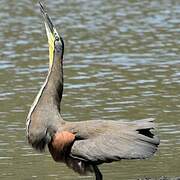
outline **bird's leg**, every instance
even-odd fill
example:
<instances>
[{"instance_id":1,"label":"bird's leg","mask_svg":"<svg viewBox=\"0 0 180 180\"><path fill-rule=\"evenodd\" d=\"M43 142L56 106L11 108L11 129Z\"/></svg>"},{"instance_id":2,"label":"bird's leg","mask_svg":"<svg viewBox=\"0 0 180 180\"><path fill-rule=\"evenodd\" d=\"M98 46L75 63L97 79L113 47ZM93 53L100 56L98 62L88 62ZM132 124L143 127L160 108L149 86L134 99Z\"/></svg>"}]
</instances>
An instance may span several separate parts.
<instances>
[{"instance_id":1,"label":"bird's leg","mask_svg":"<svg viewBox=\"0 0 180 180\"><path fill-rule=\"evenodd\" d=\"M95 174L96 180L103 180L103 177L99 169L96 165L93 165L94 172Z\"/></svg>"}]
</instances>

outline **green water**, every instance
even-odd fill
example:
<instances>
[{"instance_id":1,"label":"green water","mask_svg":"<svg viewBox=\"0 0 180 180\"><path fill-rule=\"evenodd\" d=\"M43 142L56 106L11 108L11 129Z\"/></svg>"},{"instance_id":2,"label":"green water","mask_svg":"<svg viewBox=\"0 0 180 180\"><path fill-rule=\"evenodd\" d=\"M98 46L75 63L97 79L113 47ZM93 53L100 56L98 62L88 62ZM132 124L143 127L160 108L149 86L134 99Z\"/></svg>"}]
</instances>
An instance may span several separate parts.
<instances>
[{"instance_id":1,"label":"green water","mask_svg":"<svg viewBox=\"0 0 180 180\"><path fill-rule=\"evenodd\" d=\"M164 176L171 178L180 177L180 37L180 4L179 0L140 1L136 0L113 0L95 0L89 1L81 0L53 1L47 0L45 4L59 32L65 40L65 57L64 61L65 87L62 105L62 112L64 119L70 121L95 119L118 120L122 119L133 120L154 117L157 125L157 132L162 140L159 150L152 159L139 161L123 161L99 166L106 180L125 180L142 178L146 177L157 178ZM41 180L54 180L59 179L64 180L93 179L94 176L82 177L70 170L63 164L58 164L53 161L47 150L43 155L35 151L27 144L25 133L25 121L29 108L47 73L48 63L48 49L44 26L42 22L42 18L36 1L20 0L1 0L0 5L0 179L7 180L11 179L24 180L36 179Z\"/></svg>"}]
</instances>

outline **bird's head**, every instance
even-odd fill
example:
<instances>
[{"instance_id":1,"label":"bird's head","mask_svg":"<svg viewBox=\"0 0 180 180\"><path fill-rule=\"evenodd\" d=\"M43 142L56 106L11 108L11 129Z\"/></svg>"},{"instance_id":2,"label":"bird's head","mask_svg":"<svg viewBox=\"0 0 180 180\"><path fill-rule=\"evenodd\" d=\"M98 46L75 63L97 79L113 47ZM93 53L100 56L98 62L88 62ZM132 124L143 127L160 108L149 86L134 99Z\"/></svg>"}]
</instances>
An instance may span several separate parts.
<instances>
[{"instance_id":1,"label":"bird's head","mask_svg":"<svg viewBox=\"0 0 180 180\"><path fill-rule=\"evenodd\" d=\"M59 36L59 35L49 16L45 10L45 9L42 3L40 2L39 1L41 11L44 18L45 28L46 28L46 32L48 40L49 48L49 66L50 70L52 66L53 65L54 59L55 54L58 54L60 57L61 61L63 61L64 47L64 42L61 36Z\"/></svg>"}]
</instances>

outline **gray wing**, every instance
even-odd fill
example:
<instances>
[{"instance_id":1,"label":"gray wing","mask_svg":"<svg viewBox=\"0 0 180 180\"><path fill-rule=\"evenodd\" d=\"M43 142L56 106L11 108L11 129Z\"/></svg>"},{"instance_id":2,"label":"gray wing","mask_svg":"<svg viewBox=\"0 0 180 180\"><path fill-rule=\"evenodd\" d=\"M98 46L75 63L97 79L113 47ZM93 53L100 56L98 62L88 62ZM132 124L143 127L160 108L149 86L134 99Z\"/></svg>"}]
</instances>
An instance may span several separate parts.
<instances>
[{"instance_id":1,"label":"gray wing","mask_svg":"<svg viewBox=\"0 0 180 180\"><path fill-rule=\"evenodd\" d=\"M86 135L89 138L75 141L72 147L71 152L71 156L79 158L87 161L91 161L98 164L104 162L109 162L118 160L123 159L140 159L147 158L153 155L156 151L160 141L158 137L153 135L150 130L154 128L154 124L151 119L149 120L142 120L131 122L109 121L94 121L92 125L92 123L87 123L84 127L84 133L86 130Z\"/></svg>"}]
</instances>

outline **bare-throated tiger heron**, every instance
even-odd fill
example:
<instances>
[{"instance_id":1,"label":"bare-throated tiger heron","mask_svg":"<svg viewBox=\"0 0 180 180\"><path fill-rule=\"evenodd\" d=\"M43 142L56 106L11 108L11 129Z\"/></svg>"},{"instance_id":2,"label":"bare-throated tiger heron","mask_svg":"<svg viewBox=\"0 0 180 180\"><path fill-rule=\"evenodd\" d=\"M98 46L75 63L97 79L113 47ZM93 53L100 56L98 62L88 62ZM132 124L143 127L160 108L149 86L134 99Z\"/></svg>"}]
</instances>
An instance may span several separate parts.
<instances>
[{"instance_id":1,"label":"bare-throated tiger heron","mask_svg":"<svg viewBox=\"0 0 180 180\"><path fill-rule=\"evenodd\" d=\"M160 142L158 137L153 134L150 130L155 128L152 119L139 120L131 122L123 121L102 120L98 120L75 122L70 122L63 120L60 111L60 106L63 90L63 65L64 43L62 37L58 35L57 31L41 2L40 4L40 8L43 15L49 46L49 68L47 77L32 105L27 118L27 132L28 142L37 150L43 151L47 145L54 160L60 162L64 162L69 167L80 174L85 174L90 171L95 173L96 180L103 180L102 175L98 168L98 165L124 159L142 159L150 157L155 153Z\"/></svg>"}]
</instances>

